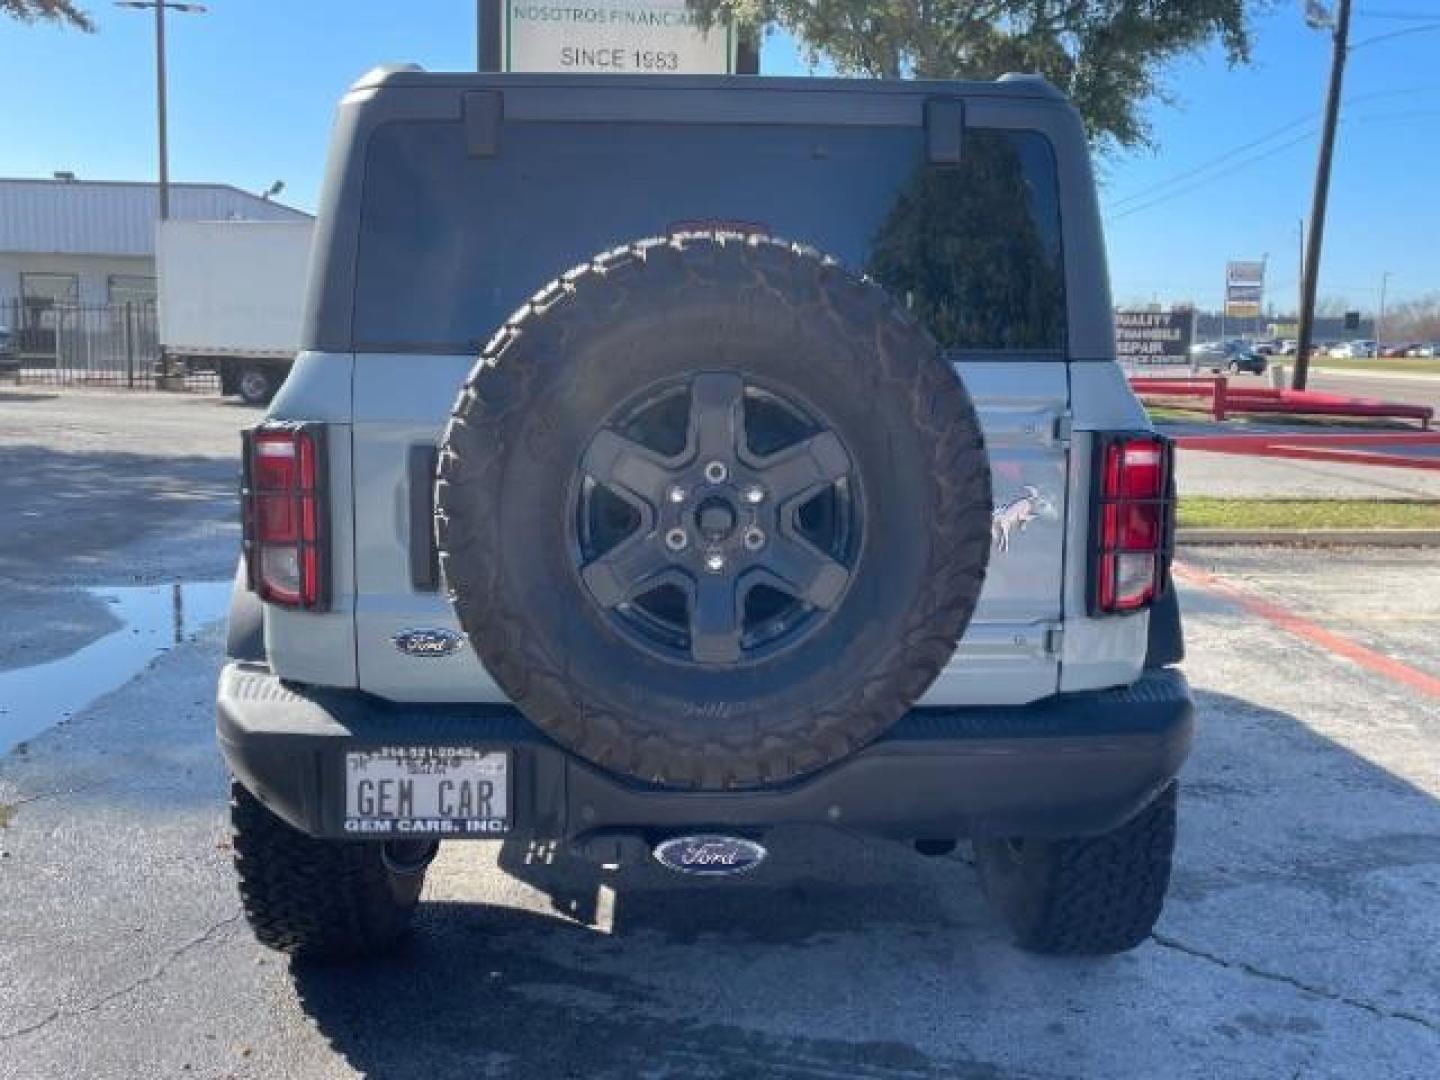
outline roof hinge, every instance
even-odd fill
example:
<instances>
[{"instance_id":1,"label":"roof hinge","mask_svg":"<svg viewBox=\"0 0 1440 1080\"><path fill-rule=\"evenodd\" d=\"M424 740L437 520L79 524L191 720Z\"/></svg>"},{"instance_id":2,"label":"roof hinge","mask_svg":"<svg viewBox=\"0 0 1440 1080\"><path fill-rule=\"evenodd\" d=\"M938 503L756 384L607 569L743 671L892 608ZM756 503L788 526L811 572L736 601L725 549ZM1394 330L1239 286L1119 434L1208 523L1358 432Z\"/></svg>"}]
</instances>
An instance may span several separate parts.
<instances>
[{"instance_id":1,"label":"roof hinge","mask_svg":"<svg viewBox=\"0 0 1440 1080\"><path fill-rule=\"evenodd\" d=\"M949 165L959 164L961 159L964 125L964 100L953 98L930 98L925 103L925 122L927 141L927 161L932 164Z\"/></svg>"},{"instance_id":2,"label":"roof hinge","mask_svg":"<svg viewBox=\"0 0 1440 1080\"><path fill-rule=\"evenodd\" d=\"M464 121L468 154L473 157L495 157L499 155L501 132L504 114L503 94L497 90L470 91L464 94Z\"/></svg>"}]
</instances>

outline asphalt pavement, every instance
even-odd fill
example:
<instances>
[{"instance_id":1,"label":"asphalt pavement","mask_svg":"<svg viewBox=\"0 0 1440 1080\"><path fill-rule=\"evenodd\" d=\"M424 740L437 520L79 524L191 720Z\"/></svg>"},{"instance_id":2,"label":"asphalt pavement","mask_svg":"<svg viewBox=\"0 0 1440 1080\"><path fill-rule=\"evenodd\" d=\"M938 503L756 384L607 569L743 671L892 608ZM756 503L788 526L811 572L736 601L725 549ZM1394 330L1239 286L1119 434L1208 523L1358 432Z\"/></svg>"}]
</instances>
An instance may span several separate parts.
<instances>
[{"instance_id":1,"label":"asphalt pavement","mask_svg":"<svg viewBox=\"0 0 1440 1080\"><path fill-rule=\"evenodd\" d=\"M109 606L92 591L99 588L228 578L233 574L239 533L236 505L240 427L255 423L258 413L216 396L84 391L27 385L0 389L0 611L6 613L0 631L0 672L67 655L118 627Z\"/></svg>"},{"instance_id":2,"label":"asphalt pavement","mask_svg":"<svg viewBox=\"0 0 1440 1080\"><path fill-rule=\"evenodd\" d=\"M1435 361L1436 374L1398 373L1372 373L1341 369L1324 370L1323 364L1312 372L1308 381L1310 389L1357 397L1367 397L1432 406L1440 418L1440 361Z\"/></svg>"},{"instance_id":3,"label":"asphalt pavement","mask_svg":"<svg viewBox=\"0 0 1440 1080\"><path fill-rule=\"evenodd\" d=\"M181 631L147 668L0 761L0 1077L537 1077L777 1078L1430 1076L1440 1051L1440 709L1427 681L1440 680L1440 578L1408 552L1187 549L1182 604L1202 729L1183 783L1180 850L1170 901L1154 940L1120 958L1056 961L1018 953L983 902L965 854L927 860L901 846L810 829L772 835L772 860L744 880L698 884L649 866L603 875L550 850L498 844L448 845L432 869L411 948L372 966L298 967L254 944L238 912L225 821L225 777L213 744L213 685L222 654L219 626ZM162 468L183 493L197 477L216 494L178 498L166 483L131 490L131 500L169 502L188 542L170 545L164 514L132 539L105 548L77 529L41 533L78 596L131 572L224 575L235 548L223 486L237 410L193 401L184 417L158 405L153 423L176 423L178 457L198 458L196 477ZM12 474L18 446L10 404L0 404L0 475ZM102 484L62 468L49 484L108 505ZM0 490L0 511L43 505L16 487ZM131 413L111 437L150 444ZM78 440L59 453L106 458L110 438L86 449Z\"/></svg>"}]
</instances>

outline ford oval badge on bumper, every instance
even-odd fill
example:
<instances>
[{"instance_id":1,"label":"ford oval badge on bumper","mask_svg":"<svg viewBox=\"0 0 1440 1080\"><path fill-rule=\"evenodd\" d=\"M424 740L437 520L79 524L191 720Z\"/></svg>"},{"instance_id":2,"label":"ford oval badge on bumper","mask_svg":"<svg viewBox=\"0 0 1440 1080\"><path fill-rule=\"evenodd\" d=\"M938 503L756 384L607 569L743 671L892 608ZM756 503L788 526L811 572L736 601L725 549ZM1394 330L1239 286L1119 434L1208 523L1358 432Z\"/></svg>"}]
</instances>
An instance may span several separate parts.
<instances>
[{"instance_id":1,"label":"ford oval badge on bumper","mask_svg":"<svg viewBox=\"0 0 1440 1080\"><path fill-rule=\"evenodd\" d=\"M654 850L654 858L668 869L681 873L699 876L726 876L746 873L758 867L765 859L767 851L761 844L744 838L706 834L672 838L657 845Z\"/></svg>"}]
</instances>

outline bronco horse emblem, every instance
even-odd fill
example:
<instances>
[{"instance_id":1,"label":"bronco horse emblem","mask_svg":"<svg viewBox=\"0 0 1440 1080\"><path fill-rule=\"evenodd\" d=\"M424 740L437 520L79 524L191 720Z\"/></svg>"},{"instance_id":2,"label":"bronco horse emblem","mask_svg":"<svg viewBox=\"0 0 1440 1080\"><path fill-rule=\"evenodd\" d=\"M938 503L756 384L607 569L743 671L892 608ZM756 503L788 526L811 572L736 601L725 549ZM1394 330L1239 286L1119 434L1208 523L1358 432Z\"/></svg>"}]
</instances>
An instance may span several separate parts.
<instances>
[{"instance_id":1,"label":"bronco horse emblem","mask_svg":"<svg viewBox=\"0 0 1440 1080\"><path fill-rule=\"evenodd\" d=\"M992 520L992 542L998 553L1005 553L1009 551L1013 536L1024 531L1030 523L1038 518L1054 516L1054 506L1034 485L1026 485L1021 489L1021 493L993 511Z\"/></svg>"}]
</instances>

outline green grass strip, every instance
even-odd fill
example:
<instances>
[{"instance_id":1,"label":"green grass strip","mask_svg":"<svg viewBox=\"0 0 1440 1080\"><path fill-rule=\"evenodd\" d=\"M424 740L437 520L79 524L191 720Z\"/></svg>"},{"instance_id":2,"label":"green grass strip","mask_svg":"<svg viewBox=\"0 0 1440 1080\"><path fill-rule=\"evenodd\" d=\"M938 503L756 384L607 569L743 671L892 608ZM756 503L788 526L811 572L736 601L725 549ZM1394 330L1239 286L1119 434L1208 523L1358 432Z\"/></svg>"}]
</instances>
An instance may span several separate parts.
<instances>
[{"instance_id":1,"label":"green grass strip","mask_svg":"<svg viewBox=\"0 0 1440 1080\"><path fill-rule=\"evenodd\" d=\"M1440 529L1440 502L1346 499L1327 500L1235 499L1193 497L1180 500L1177 522L1181 528L1291 529L1355 529L1374 528L1397 529Z\"/></svg>"}]
</instances>

